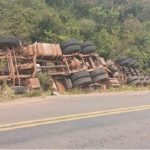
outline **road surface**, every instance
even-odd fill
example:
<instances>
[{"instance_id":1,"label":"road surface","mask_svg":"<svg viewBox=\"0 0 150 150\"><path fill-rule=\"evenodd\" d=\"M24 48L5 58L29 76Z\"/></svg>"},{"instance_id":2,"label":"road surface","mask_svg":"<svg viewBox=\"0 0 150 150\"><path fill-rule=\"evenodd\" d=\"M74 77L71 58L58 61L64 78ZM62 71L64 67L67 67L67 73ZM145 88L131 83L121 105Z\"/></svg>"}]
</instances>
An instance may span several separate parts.
<instances>
[{"instance_id":1,"label":"road surface","mask_svg":"<svg viewBox=\"0 0 150 150\"><path fill-rule=\"evenodd\" d=\"M112 148L114 149L121 148L119 149L128 148L132 149L135 148L141 149L150 148L150 94L149 90L144 92L134 93L129 92L123 93L97 94L93 94L73 96L67 96L39 98L26 99L9 103L0 104L0 147L1 149L5 148L9 149L28 148L32 149L37 148L66 149L70 149L99 148Z\"/></svg>"}]
</instances>

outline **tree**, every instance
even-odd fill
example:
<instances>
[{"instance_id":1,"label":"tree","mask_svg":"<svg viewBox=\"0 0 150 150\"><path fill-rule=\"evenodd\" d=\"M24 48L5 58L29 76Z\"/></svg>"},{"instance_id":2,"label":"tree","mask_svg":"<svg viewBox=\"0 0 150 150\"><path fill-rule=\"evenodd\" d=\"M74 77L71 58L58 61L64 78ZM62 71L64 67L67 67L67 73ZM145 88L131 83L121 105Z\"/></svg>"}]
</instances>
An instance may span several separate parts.
<instances>
[{"instance_id":1,"label":"tree","mask_svg":"<svg viewBox=\"0 0 150 150\"><path fill-rule=\"evenodd\" d=\"M24 0L0 0L0 16L1 20L0 25L0 35L16 35L30 42L36 42L34 41L45 42L52 42L56 43L73 38L79 39L81 41L91 40L96 44L98 51L100 55L106 58L114 58L123 55L132 57L136 57L140 61L142 66L146 61L150 60L150 0L34 0L30 1Z\"/></svg>"}]
</instances>

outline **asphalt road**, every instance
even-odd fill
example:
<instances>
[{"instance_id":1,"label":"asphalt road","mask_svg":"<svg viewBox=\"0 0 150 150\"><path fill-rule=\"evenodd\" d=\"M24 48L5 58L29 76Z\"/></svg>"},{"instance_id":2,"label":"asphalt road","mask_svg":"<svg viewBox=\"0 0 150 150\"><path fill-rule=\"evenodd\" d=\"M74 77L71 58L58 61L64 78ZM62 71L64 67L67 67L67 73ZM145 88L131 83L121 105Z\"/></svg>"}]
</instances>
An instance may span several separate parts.
<instances>
[{"instance_id":1,"label":"asphalt road","mask_svg":"<svg viewBox=\"0 0 150 150\"><path fill-rule=\"evenodd\" d=\"M150 149L150 93L148 90L147 92L133 93L125 93L96 94L76 96L47 97L45 98L25 99L18 101L10 103L0 104L0 147L1 149L5 148L9 149L28 148L34 149L35 148L68 149L81 148L79 149L90 148L112 148L117 149L128 148L132 149L134 148L143 149L147 148Z\"/></svg>"}]
</instances>

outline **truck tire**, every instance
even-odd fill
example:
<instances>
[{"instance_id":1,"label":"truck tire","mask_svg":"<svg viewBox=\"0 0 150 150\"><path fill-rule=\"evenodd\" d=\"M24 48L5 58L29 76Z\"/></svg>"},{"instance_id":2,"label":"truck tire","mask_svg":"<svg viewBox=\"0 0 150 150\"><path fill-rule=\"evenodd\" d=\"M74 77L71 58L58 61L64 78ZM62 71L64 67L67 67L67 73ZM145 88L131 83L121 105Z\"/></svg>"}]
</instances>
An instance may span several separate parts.
<instances>
[{"instance_id":1,"label":"truck tire","mask_svg":"<svg viewBox=\"0 0 150 150\"><path fill-rule=\"evenodd\" d=\"M81 47L82 49L86 47L92 46L96 46L95 45L94 43L90 41L87 41L83 43L82 42Z\"/></svg>"},{"instance_id":2,"label":"truck tire","mask_svg":"<svg viewBox=\"0 0 150 150\"><path fill-rule=\"evenodd\" d=\"M121 57L117 59L116 62L119 63L122 61L127 59L127 57Z\"/></svg>"},{"instance_id":3,"label":"truck tire","mask_svg":"<svg viewBox=\"0 0 150 150\"><path fill-rule=\"evenodd\" d=\"M101 68L96 70L95 70L90 73L91 77L94 78L94 77L99 75L106 74L106 73L105 69Z\"/></svg>"},{"instance_id":4,"label":"truck tire","mask_svg":"<svg viewBox=\"0 0 150 150\"><path fill-rule=\"evenodd\" d=\"M82 77L84 78L80 78L73 82L73 87L77 87L85 85L92 83L92 81L91 77Z\"/></svg>"},{"instance_id":5,"label":"truck tire","mask_svg":"<svg viewBox=\"0 0 150 150\"><path fill-rule=\"evenodd\" d=\"M64 49L67 47L75 45L79 45L80 47L80 41L79 41L75 39L72 39L61 43L60 46L63 50Z\"/></svg>"},{"instance_id":6,"label":"truck tire","mask_svg":"<svg viewBox=\"0 0 150 150\"><path fill-rule=\"evenodd\" d=\"M69 46L65 48L62 49L62 53L65 54L69 54L74 53L80 51L81 51L81 47L78 45L73 45Z\"/></svg>"},{"instance_id":7,"label":"truck tire","mask_svg":"<svg viewBox=\"0 0 150 150\"><path fill-rule=\"evenodd\" d=\"M83 71L75 73L71 76L72 83L73 82L78 79L85 77L90 77L90 73L87 71Z\"/></svg>"},{"instance_id":8,"label":"truck tire","mask_svg":"<svg viewBox=\"0 0 150 150\"><path fill-rule=\"evenodd\" d=\"M124 60L120 62L119 61L119 65L124 66L128 66L128 64L133 60L130 58L128 58Z\"/></svg>"},{"instance_id":9,"label":"truck tire","mask_svg":"<svg viewBox=\"0 0 150 150\"><path fill-rule=\"evenodd\" d=\"M138 86L136 85L140 84L140 80L138 79L137 79L133 81L128 84L128 85L133 86Z\"/></svg>"},{"instance_id":10,"label":"truck tire","mask_svg":"<svg viewBox=\"0 0 150 150\"><path fill-rule=\"evenodd\" d=\"M12 36L8 37L0 37L0 48L3 48L1 49L6 48L15 48L21 46L21 40L20 40L16 37L12 37L14 36L10 37Z\"/></svg>"},{"instance_id":11,"label":"truck tire","mask_svg":"<svg viewBox=\"0 0 150 150\"><path fill-rule=\"evenodd\" d=\"M103 80L108 80L109 78L107 74L101 74L103 75L99 75L93 78L92 77L92 81L95 83L96 82L105 81Z\"/></svg>"},{"instance_id":12,"label":"truck tire","mask_svg":"<svg viewBox=\"0 0 150 150\"><path fill-rule=\"evenodd\" d=\"M14 94L23 94L27 92L27 88L24 86L13 86L12 89L14 92Z\"/></svg>"},{"instance_id":13,"label":"truck tire","mask_svg":"<svg viewBox=\"0 0 150 150\"><path fill-rule=\"evenodd\" d=\"M128 77L127 80L127 84L128 84L138 79L137 77Z\"/></svg>"},{"instance_id":14,"label":"truck tire","mask_svg":"<svg viewBox=\"0 0 150 150\"><path fill-rule=\"evenodd\" d=\"M82 48L80 52L83 54L86 54L91 53L95 51L96 51L96 46L87 46L89 47L84 47L83 50Z\"/></svg>"},{"instance_id":15,"label":"truck tire","mask_svg":"<svg viewBox=\"0 0 150 150\"><path fill-rule=\"evenodd\" d=\"M135 64L137 63L137 60L133 60L128 64L129 65L127 66L132 68L134 65Z\"/></svg>"}]
</instances>

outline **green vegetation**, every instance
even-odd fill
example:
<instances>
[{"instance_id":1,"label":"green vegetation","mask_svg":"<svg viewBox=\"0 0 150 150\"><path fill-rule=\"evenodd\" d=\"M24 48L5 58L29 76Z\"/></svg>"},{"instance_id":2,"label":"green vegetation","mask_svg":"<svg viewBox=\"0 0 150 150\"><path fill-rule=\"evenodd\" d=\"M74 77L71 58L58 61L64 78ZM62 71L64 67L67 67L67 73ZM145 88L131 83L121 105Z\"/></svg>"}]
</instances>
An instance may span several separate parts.
<instances>
[{"instance_id":1,"label":"green vegetation","mask_svg":"<svg viewBox=\"0 0 150 150\"><path fill-rule=\"evenodd\" d=\"M66 91L64 91L63 95L72 95L73 94L74 95L79 94L77 95L82 94L87 94L92 92L87 88L73 88L73 89Z\"/></svg>"},{"instance_id":2,"label":"green vegetation","mask_svg":"<svg viewBox=\"0 0 150 150\"><path fill-rule=\"evenodd\" d=\"M0 102L8 101L9 99L9 101L14 99L15 97L14 91L7 85L5 81L4 81L0 91Z\"/></svg>"},{"instance_id":3,"label":"green vegetation","mask_svg":"<svg viewBox=\"0 0 150 150\"><path fill-rule=\"evenodd\" d=\"M107 92L119 92L130 91L134 91L132 92L137 91L143 91L150 90L150 86L142 86L136 87L138 86L132 86L125 85L115 88L113 88L113 87L107 90Z\"/></svg>"},{"instance_id":4,"label":"green vegetation","mask_svg":"<svg viewBox=\"0 0 150 150\"><path fill-rule=\"evenodd\" d=\"M42 91L40 90L32 90L34 91L30 91L24 94L23 97L37 97L42 96Z\"/></svg>"},{"instance_id":5,"label":"green vegetation","mask_svg":"<svg viewBox=\"0 0 150 150\"><path fill-rule=\"evenodd\" d=\"M144 91L148 91L150 90L150 86L140 86L138 87L134 86L122 85L124 86L116 87L112 87L104 91L103 89L99 88L96 89L98 90L91 91L88 89L86 89L76 88L69 91L66 91L62 94L65 95L77 95L82 94L97 93L103 93L116 92L114 93L119 92L133 92Z\"/></svg>"},{"instance_id":6,"label":"green vegetation","mask_svg":"<svg viewBox=\"0 0 150 150\"><path fill-rule=\"evenodd\" d=\"M0 35L16 35L21 38L25 41L30 42L40 41L41 42L60 42L71 38L75 38L81 40L89 40L94 41L98 48L98 51L103 57L108 58L114 58L121 55L133 57L137 58L140 62L143 69L148 68L143 66L150 58L150 0L29 0L0 0L0 19L1 17L0 26Z\"/></svg>"},{"instance_id":7,"label":"green vegetation","mask_svg":"<svg viewBox=\"0 0 150 150\"><path fill-rule=\"evenodd\" d=\"M47 74L39 73L37 76L40 82L40 84L42 88L43 91L51 91L52 89L53 81L51 76Z\"/></svg>"}]
</instances>

